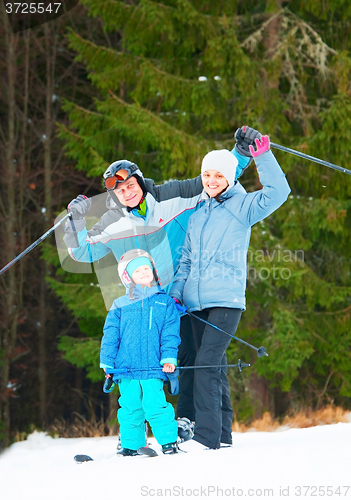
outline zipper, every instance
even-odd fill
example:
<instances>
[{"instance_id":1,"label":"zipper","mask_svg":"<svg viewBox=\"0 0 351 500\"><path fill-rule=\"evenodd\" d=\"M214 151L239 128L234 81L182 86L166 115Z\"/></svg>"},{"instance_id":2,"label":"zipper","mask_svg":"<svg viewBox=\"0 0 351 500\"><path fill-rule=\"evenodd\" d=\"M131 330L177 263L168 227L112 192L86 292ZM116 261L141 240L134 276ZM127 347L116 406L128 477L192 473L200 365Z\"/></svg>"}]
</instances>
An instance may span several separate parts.
<instances>
[{"instance_id":1,"label":"zipper","mask_svg":"<svg viewBox=\"0 0 351 500\"><path fill-rule=\"evenodd\" d=\"M201 231L200 238L199 257L199 270L198 289L198 296L199 300L200 310L202 310L202 307L200 297L200 270L201 254L203 238L203 234L206 226L209 220L211 214L212 202L212 198L209 203L209 213L207 219L204 224Z\"/></svg>"},{"instance_id":2,"label":"zipper","mask_svg":"<svg viewBox=\"0 0 351 500\"><path fill-rule=\"evenodd\" d=\"M151 305L150 309L149 322L149 330L151 330L152 322L153 308Z\"/></svg>"}]
</instances>

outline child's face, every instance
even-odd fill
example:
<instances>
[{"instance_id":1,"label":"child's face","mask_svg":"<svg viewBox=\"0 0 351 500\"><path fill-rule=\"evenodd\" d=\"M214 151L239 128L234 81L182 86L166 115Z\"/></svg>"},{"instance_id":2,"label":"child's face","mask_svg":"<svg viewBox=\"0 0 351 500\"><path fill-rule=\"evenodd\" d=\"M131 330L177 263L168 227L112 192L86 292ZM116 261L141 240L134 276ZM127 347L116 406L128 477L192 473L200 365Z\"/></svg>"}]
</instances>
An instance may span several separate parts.
<instances>
[{"instance_id":1,"label":"child's face","mask_svg":"<svg viewBox=\"0 0 351 500\"><path fill-rule=\"evenodd\" d=\"M141 265L134 271L131 277L133 281L136 285L140 283L143 287L144 286L150 287L153 280L154 279L152 270L151 269L148 265Z\"/></svg>"}]
</instances>

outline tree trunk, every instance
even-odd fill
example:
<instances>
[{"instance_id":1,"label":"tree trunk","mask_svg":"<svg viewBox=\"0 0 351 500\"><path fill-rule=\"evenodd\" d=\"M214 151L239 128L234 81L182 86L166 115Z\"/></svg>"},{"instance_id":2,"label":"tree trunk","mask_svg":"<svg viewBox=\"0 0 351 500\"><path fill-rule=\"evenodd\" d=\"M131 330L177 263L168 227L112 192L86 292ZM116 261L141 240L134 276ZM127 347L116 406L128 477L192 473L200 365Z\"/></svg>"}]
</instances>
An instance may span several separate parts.
<instances>
[{"instance_id":1,"label":"tree trunk","mask_svg":"<svg viewBox=\"0 0 351 500\"><path fill-rule=\"evenodd\" d=\"M51 222L52 216L52 189L51 185L52 175L52 138L54 121L52 109L55 51L51 49L54 43L52 33L52 28L47 24L44 25L46 69L45 122L45 133L43 137L44 145L44 205L43 210L45 223L43 228L44 232L47 228L47 223ZM39 355L39 365L38 369L39 383L40 419L41 425L45 428L47 413L47 373L46 360L47 318L47 311L48 303L47 299L48 289L45 278L48 273L48 264L42 262L42 279L40 297L40 325L38 331Z\"/></svg>"},{"instance_id":2,"label":"tree trunk","mask_svg":"<svg viewBox=\"0 0 351 500\"><path fill-rule=\"evenodd\" d=\"M4 139L5 143L4 172L4 196L2 202L3 233L5 237L3 248L3 254L5 258L4 264L12 260L17 252L16 243L17 208L16 199L16 181L17 160L15 156L16 145L15 126L15 115L16 109L15 93L16 71L16 52L18 41L18 34L13 34L2 7L3 20L5 31L7 54L7 107L8 111L7 126L7 135ZM10 441L9 383L10 373L10 358L15 346L17 331L18 306L20 298L18 294L16 268L12 266L1 279L1 301L2 309L0 347L1 356L0 381L0 448L8 446Z\"/></svg>"},{"instance_id":3,"label":"tree trunk","mask_svg":"<svg viewBox=\"0 0 351 500\"><path fill-rule=\"evenodd\" d=\"M267 52L267 56L270 58L273 54L276 47L281 21L280 16L278 16L269 23L265 32L267 34L264 38L264 46ZM276 0L276 5L277 11L281 10L282 6L282 0ZM271 81L271 86L278 88L278 83L276 80L273 84Z\"/></svg>"}]
</instances>

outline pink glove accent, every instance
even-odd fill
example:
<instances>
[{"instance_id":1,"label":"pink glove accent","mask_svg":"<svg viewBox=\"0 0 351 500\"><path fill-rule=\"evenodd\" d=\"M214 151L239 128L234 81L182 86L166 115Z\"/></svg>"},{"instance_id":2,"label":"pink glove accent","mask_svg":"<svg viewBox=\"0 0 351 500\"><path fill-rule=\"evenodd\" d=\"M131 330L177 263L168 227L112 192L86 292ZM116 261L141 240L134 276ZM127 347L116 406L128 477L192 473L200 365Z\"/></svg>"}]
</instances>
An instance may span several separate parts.
<instances>
[{"instance_id":1,"label":"pink glove accent","mask_svg":"<svg viewBox=\"0 0 351 500\"><path fill-rule=\"evenodd\" d=\"M253 147L254 146L249 146L250 151L253 157L257 157L266 152L270 150L270 141L268 136L264 135L263 135L261 139L262 140L256 139L255 138L256 148L256 152Z\"/></svg>"}]
</instances>

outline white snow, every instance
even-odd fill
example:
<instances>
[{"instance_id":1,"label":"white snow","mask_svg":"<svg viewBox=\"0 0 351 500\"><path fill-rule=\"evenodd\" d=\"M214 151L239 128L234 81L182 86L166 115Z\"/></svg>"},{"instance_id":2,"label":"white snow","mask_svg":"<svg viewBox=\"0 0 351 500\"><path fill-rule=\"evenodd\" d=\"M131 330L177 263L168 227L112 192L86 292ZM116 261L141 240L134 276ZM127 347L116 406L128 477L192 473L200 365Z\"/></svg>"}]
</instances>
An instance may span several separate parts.
<instances>
[{"instance_id":1,"label":"white snow","mask_svg":"<svg viewBox=\"0 0 351 500\"><path fill-rule=\"evenodd\" d=\"M304 429L291 429L281 428L279 432L259 432L233 433L233 447L216 450L195 450L175 455L162 455L154 458L142 457L116 457L117 437L65 439L54 439L42 433L34 432L26 441L15 443L0 456L0 499L5 500L83 500L108 499L135 500L143 498L236 498L241 497L282 499L287 498L320 498L324 496L332 499L351 498L351 423L340 423ZM77 454L87 454L94 458L94 462L88 462L78 465L72 458ZM150 443L160 453L160 448L152 437Z\"/></svg>"}]
</instances>

